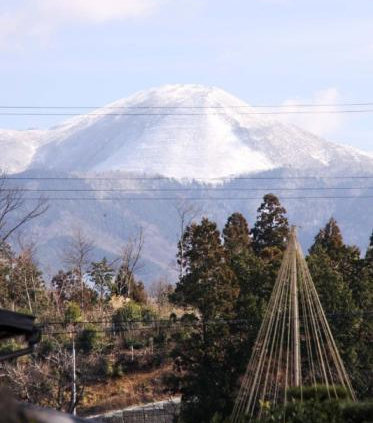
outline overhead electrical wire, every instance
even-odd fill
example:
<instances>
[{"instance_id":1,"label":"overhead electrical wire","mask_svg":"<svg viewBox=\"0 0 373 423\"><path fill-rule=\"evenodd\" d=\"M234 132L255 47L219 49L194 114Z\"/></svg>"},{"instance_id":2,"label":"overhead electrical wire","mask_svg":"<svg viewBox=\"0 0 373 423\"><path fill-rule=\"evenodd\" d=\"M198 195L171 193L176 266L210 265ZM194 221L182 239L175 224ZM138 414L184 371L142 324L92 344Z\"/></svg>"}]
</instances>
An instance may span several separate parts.
<instances>
[{"instance_id":1,"label":"overhead electrical wire","mask_svg":"<svg viewBox=\"0 0 373 423\"><path fill-rule=\"evenodd\" d=\"M314 107L362 107L373 106L373 102L354 102L348 103L307 103L267 105L262 104L250 105L214 105L173 105L167 106L163 105L161 106L153 105L147 106L145 105L141 106L137 105L133 106L130 105L126 106L116 106L112 105L100 106L59 106L55 105L37 106L15 105L0 105L0 109L96 109L170 109L215 109L238 108L290 108L305 107L309 108Z\"/></svg>"},{"instance_id":2,"label":"overhead electrical wire","mask_svg":"<svg viewBox=\"0 0 373 423\"><path fill-rule=\"evenodd\" d=\"M262 197L104 197L100 198L94 197L54 197L48 198L48 197L44 200L51 201L176 201L180 200L203 201L228 201L251 200L262 200ZM373 195L359 196L297 196L287 197L281 196L280 200L304 200L327 199L373 199ZM21 200L30 201L39 201L41 197L25 197Z\"/></svg>"},{"instance_id":3,"label":"overhead electrical wire","mask_svg":"<svg viewBox=\"0 0 373 423\"><path fill-rule=\"evenodd\" d=\"M91 188L87 189L67 188L19 188L19 191L24 192L121 192L125 193L150 192L183 192L198 191L196 192L210 191L214 192L219 191L227 192L234 191L289 191L314 191L321 190L319 191L329 190L372 190L373 187L365 187L292 187L288 188L276 187L269 187L265 188L259 187L252 187L212 188L213 187L206 188L202 187L198 188L197 187L189 188L117 188L103 189ZM13 192L15 188L5 188L0 190L3 192Z\"/></svg>"},{"instance_id":4,"label":"overhead electrical wire","mask_svg":"<svg viewBox=\"0 0 373 423\"><path fill-rule=\"evenodd\" d=\"M224 116L227 114L225 113L154 113L84 113L57 113L35 112L0 112L0 116L102 116L106 117L107 116L219 116L217 115ZM252 112L235 112L239 115L277 115L300 114L349 114L368 113L372 113L373 109L358 109L356 110L350 109L348 110L333 110L319 111L321 110L313 111L294 111Z\"/></svg>"},{"instance_id":5,"label":"overhead electrical wire","mask_svg":"<svg viewBox=\"0 0 373 423\"><path fill-rule=\"evenodd\" d=\"M64 326L69 325L100 324L137 324L160 325L186 325L201 324L201 320L196 320L193 322L188 322L182 321L180 318L176 320L165 319L147 320L142 319L124 320L118 320L114 322L111 320L95 320L73 321L43 321L38 324L42 326L49 325L53 326L58 325ZM247 319L249 318L237 318L235 319L210 319L203 322L205 324L237 323L256 323L261 322L261 319L255 318ZM353 311L345 311L324 313L328 317L351 316L373 315L373 309L365 309L367 310Z\"/></svg>"},{"instance_id":6,"label":"overhead electrical wire","mask_svg":"<svg viewBox=\"0 0 373 423\"><path fill-rule=\"evenodd\" d=\"M242 176L224 176L220 177L188 178L180 178L181 180L202 181L211 180L216 181L227 180L231 181L232 180L312 180L337 179L335 180L344 179L373 179L373 175L337 175L335 176L276 176L266 177L254 176L250 177ZM79 181L92 180L103 181L110 180L110 181L121 180L178 180L176 178L165 176L123 176L115 177L103 176L99 177L91 176L84 177L72 176L66 177L62 176L60 177L38 176L9 176L5 175L3 179L7 181L16 180L75 180Z\"/></svg>"}]
</instances>

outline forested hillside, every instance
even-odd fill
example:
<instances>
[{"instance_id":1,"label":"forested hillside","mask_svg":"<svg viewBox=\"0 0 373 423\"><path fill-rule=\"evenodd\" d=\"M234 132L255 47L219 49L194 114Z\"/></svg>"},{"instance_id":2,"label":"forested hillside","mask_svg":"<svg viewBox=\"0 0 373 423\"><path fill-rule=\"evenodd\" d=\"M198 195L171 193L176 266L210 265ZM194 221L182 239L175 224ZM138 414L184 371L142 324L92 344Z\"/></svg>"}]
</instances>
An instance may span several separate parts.
<instances>
[{"instance_id":1,"label":"forested hillside","mask_svg":"<svg viewBox=\"0 0 373 423\"><path fill-rule=\"evenodd\" d=\"M146 399L147 393L159 398L182 394L181 416L182 422L217 422L229 416L239 385L239 380L245 369L281 262L289 231L286 211L274 194L268 194L263 199L252 227L248 226L244 211L231 214L222 228L206 217L183 227L183 234L177 246L178 280L175 287L158 279L147 292L137 276L142 246L141 234L129 243L118 261L113 263L105 258L93 262L89 260L91 245L83 233L77 233L75 239L65 250L65 267L55 274L50 286L46 284L34 258L32 246L26 244L18 255L13 251L6 241L2 242L0 268L1 307L36 315L43 332L42 339L33 355L3 366L1 383L9 386L18 398L68 411L77 406L80 411L94 409L95 387L114 384L119 391L129 378L156 372L158 381L136 389L137 394L129 395L124 387L122 405ZM316 234L307 261L328 320L359 399L373 397L373 368L372 340L373 326L373 234L366 233L371 245L365 253L354 246L345 244L337 222L333 218ZM76 356L78 394L74 403L72 393L72 353L74 348ZM3 352L19 347L18 343L10 342L1 346ZM105 401L105 396L100 393L100 401Z\"/></svg>"}]
</instances>

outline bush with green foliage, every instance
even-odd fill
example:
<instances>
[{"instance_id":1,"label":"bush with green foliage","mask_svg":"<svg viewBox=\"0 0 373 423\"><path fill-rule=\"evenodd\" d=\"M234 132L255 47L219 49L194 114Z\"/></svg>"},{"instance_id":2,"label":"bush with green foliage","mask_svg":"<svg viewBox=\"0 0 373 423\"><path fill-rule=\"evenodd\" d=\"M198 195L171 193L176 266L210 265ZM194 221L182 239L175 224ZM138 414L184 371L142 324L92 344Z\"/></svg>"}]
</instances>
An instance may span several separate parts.
<instances>
[{"instance_id":1,"label":"bush with green foliage","mask_svg":"<svg viewBox=\"0 0 373 423\"><path fill-rule=\"evenodd\" d=\"M118 324L131 322L138 321L142 320L142 307L139 305L133 302L129 302L122 307L118 309L117 309L112 318L113 323Z\"/></svg>"},{"instance_id":2,"label":"bush with green foliage","mask_svg":"<svg viewBox=\"0 0 373 423\"><path fill-rule=\"evenodd\" d=\"M149 322L156 321L158 318L159 320L159 314L155 311L149 307L142 307L141 313L141 317L144 322Z\"/></svg>"},{"instance_id":3,"label":"bush with green foliage","mask_svg":"<svg viewBox=\"0 0 373 423\"><path fill-rule=\"evenodd\" d=\"M73 322L77 322L81 320L82 314L80 306L77 303L73 302L69 302L66 307L65 310L64 316L65 322L69 323Z\"/></svg>"},{"instance_id":4,"label":"bush with green foliage","mask_svg":"<svg viewBox=\"0 0 373 423\"><path fill-rule=\"evenodd\" d=\"M286 406L278 406L273 408L269 408L261 419L256 421L256 423L359 423L369 423L373 422L373 403L354 403L350 402L346 391L342 386L312 386L314 387L292 388L288 390L288 402ZM249 422L249 417L244 417L243 423ZM335 399L335 392L337 392L338 400Z\"/></svg>"},{"instance_id":5,"label":"bush with green foliage","mask_svg":"<svg viewBox=\"0 0 373 423\"><path fill-rule=\"evenodd\" d=\"M102 346L103 339L102 334L98 332L94 325L87 325L79 335L76 340L77 345L77 349L87 354L98 351Z\"/></svg>"}]
</instances>

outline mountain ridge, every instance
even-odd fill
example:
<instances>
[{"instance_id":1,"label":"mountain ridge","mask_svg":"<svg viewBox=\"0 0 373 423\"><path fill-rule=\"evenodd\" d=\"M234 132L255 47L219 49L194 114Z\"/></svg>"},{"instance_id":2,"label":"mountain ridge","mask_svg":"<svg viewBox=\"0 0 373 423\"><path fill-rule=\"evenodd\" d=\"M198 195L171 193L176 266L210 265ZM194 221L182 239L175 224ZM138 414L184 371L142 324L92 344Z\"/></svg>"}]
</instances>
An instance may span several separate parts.
<instances>
[{"instance_id":1,"label":"mountain ridge","mask_svg":"<svg viewBox=\"0 0 373 423\"><path fill-rule=\"evenodd\" d=\"M192 84L163 86L140 91L126 98L118 100L90 113L72 118L48 130L14 131L0 130L0 146L8 152L7 157L0 161L0 168L9 167L10 173L30 169L43 169L80 172L122 170L141 173L159 174L174 178L216 178L264 171L284 167L307 170L312 169L337 173L353 167L360 171L367 167L373 167L373 157L359 150L327 141L295 126L278 122L271 117L261 115L248 104L219 88ZM25 153L22 164L22 147Z\"/></svg>"},{"instance_id":2,"label":"mountain ridge","mask_svg":"<svg viewBox=\"0 0 373 423\"><path fill-rule=\"evenodd\" d=\"M221 229L229 214L238 211L244 214L252 226L263 195L273 191L287 209L290 223L302 226L299 232L303 247L307 248L318 231L332 215L338 220L347 241L365 248L373 227L373 221L370 179L342 179L373 174L373 157L356 149L327 141L295 126L282 124L270 117L254 114L241 114L255 110L242 101L218 88L208 88L198 85L169 85L142 91L83 116L76 116L49 130L16 131L0 129L0 168L22 180L9 180L10 185L48 194L50 207L45 214L29 223L26 234L38 244L38 258L44 273L50 277L62 266L61 253L78 225L95 242L97 259L117 256L126 239L136 234L136 229L143 228L145 237L144 257L147 273L141 276L146 283L165 275L175 281L174 263L180 227L176 207L182 203L203 205L197 219L203 215L217 221ZM141 115L126 116L144 111ZM36 196L25 191L25 196Z\"/></svg>"}]
</instances>

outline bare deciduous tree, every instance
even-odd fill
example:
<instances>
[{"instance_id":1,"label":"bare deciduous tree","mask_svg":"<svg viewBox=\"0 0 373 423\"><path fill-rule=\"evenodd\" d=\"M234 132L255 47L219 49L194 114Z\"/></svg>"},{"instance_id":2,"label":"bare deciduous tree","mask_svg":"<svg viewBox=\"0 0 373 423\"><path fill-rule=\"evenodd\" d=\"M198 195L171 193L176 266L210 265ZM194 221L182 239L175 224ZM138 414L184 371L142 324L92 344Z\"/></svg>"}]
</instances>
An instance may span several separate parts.
<instances>
[{"instance_id":1,"label":"bare deciduous tree","mask_svg":"<svg viewBox=\"0 0 373 423\"><path fill-rule=\"evenodd\" d=\"M180 260L182 263L183 252L183 245L182 241L185 230L187 226L191 224L193 220L203 212L203 210L201 206L191 203L185 199L175 204L174 207L178 215L179 219L179 234L177 235L180 246L180 254L181 258ZM181 263L178 263L178 268L179 278L181 279L183 275L183 267Z\"/></svg>"},{"instance_id":2,"label":"bare deciduous tree","mask_svg":"<svg viewBox=\"0 0 373 423\"><path fill-rule=\"evenodd\" d=\"M14 233L31 220L40 216L48 209L47 198L40 197L32 202L26 202L28 201L25 197L25 190L17 187L9 183L9 181L4 174L0 176L0 246L6 242L10 237Z\"/></svg>"},{"instance_id":3,"label":"bare deciduous tree","mask_svg":"<svg viewBox=\"0 0 373 423\"><path fill-rule=\"evenodd\" d=\"M73 374L72 353L70 348L66 344L55 338L49 338L51 349L46 355L42 354L35 354L24 359L13 363L3 363L1 369L9 387L17 398L23 400L39 405L52 407L61 411L66 411L71 413L82 400L85 387L87 383L86 377L87 373L87 366L89 367L92 357L88 357L83 354L79 354L77 363L78 369L76 383L76 397L74 396L72 387L73 381Z\"/></svg>"},{"instance_id":4,"label":"bare deciduous tree","mask_svg":"<svg viewBox=\"0 0 373 423\"><path fill-rule=\"evenodd\" d=\"M115 285L114 290L117 295L122 295L127 290L127 296L130 297L131 291L131 285L134 280L134 275L142 269L141 256L144 244L144 236L142 228L140 228L135 236L130 237L125 245L122 249L120 257L118 261L120 261L120 266L115 279Z\"/></svg>"},{"instance_id":5,"label":"bare deciduous tree","mask_svg":"<svg viewBox=\"0 0 373 423\"><path fill-rule=\"evenodd\" d=\"M162 309L169 309L169 296L174 290L173 285L168 282L164 277L153 282L150 287L149 290L151 296L155 302L158 308L158 310L160 313Z\"/></svg>"},{"instance_id":6,"label":"bare deciduous tree","mask_svg":"<svg viewBox=\"0 0 373 423\"><path fill-rule=\"evenodd\" d=\"M71 240L68 245L65 249L63 253L63 261L68 267L75 275L77 279L77 283L80 285L81 293L81 305L83 309L84 303L84 275L86 272L91 259L91 254L94 249L94 245L92 241L88 236L83 233L81 229L77 229L73 232Z\"/></svg>"}]
</instances>

